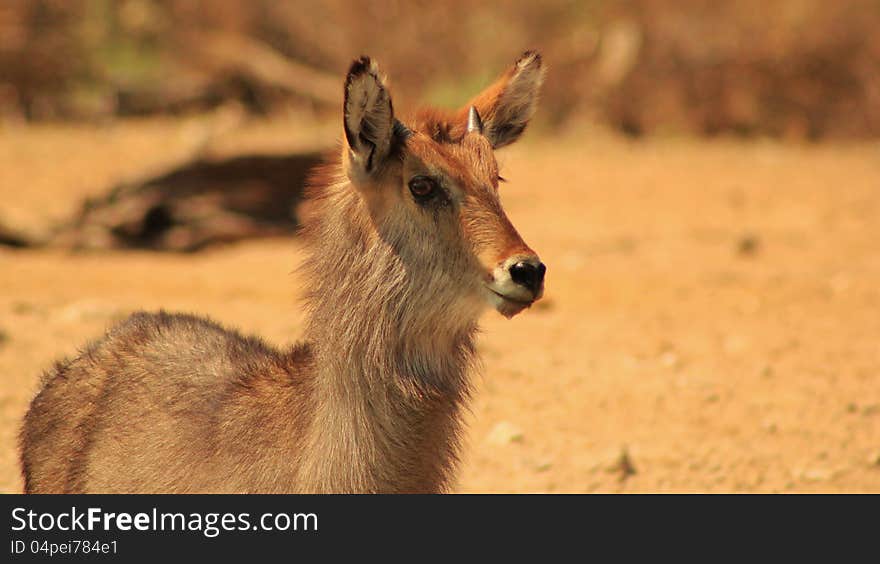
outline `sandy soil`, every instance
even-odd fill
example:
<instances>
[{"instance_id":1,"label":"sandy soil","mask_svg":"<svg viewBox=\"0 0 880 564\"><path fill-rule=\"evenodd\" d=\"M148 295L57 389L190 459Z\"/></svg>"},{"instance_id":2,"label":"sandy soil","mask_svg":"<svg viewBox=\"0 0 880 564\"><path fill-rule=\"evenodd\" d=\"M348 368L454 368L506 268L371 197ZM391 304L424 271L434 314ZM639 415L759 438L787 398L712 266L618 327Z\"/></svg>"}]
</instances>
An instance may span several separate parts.
<instances>
[{"instance_id":1,"label":"sandy soil","mask_svg":"<svg viewBox=\"0 0 880 564\"><path fill-rule=\"evenodd\" d=\"M787 147L767 142L653 140L633 144L585 131L557 139L533 137L501 153L504 203L515 225L549 266L545 301L511 321L487 313L479 345L485 364L469 420L469 435L458 492L839 492L880 492L880 145ZM302 326L294 268L303 253L297 240L264 240L183 256L130 252L75 255L57 251L0 251L0 491L20 491L15 439L19 422L43 370L133 310L162 308L198 312L280 344L293 343ZM97 193L110 182L175 162L204 141L200 124L161 121L94 128L54 127L0 131L0 215L5 221L36 230L68 212L86 194ZM220 135L210 143L216 151L294 148L315 139L301 128L275 124Z\"/></svg>"}]
</instances>

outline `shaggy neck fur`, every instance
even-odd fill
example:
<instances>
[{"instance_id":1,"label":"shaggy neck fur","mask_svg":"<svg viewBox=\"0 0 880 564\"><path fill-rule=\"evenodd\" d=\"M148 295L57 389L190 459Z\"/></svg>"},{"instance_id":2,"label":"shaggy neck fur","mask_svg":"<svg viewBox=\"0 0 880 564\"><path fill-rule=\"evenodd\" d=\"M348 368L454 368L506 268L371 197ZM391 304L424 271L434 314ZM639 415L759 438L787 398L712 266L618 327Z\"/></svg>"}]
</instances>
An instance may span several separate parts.
<instances>
[{"instance_id":1,"label":"shaggy neck fur","mask_svg":"<svg viewBox=\"0 0 880 564\"><path fill-rule=\"evenodd\" d=\"M316 484L319 491L376 492L436 492L448 489L459 447L461 406L469 394L468 370L475 359L473 341L478 311L450 291L451 281L434 267L403 258L397 241L382 232L406 233L390 225L375 225L362 195L337 172L314 199L313 219L306 231L311 253L303 268L310 285L307 300L311 316L305 336L313 353L314 368L310 388L314 412L306 440L301 483ZM394 223L393 216L382 220Z\"/></svg>"}]
</instances>

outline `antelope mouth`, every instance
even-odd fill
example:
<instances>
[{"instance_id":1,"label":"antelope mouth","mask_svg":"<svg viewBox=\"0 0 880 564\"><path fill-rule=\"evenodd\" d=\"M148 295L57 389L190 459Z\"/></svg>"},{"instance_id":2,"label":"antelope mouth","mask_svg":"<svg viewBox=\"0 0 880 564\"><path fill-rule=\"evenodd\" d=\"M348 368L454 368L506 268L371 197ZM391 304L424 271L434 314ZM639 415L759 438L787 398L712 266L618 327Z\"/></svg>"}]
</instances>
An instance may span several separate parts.
<instances>
[{"instance_id":1,"label":"antelope mouth","mask_svg":"<svg viewBox=\"0 0 880 564\"><path fill-rule=\"evenodd\" d=\"M487 287L489 294L489 300L492 306L500 313L509 319L528 308L534 303L534 299L525 300L518 297L503 294L491 288Z\"/></svg>"}]
</instances>

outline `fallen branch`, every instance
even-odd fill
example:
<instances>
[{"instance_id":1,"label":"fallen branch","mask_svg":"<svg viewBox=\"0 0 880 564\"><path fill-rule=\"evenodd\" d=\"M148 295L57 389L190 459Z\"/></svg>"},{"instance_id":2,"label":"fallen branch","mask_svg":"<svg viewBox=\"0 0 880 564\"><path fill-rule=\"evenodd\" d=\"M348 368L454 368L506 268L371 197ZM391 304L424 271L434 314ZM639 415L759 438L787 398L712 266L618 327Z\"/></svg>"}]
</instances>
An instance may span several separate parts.
<instances>
[{"instance_id":1,"label":"fallen branch","mask_svg":"<svg viewBox=\"0 0 880 564\"><path fill-rule=\"evenodd\" d=\"M293 234L298 225L298 208L309 171L322 159L318 152L284 156L258 155L219 160L196 159L156 176L114 186L105 195L85 201L73 219L56 226L45 240L27 237L0 227L0 245L25 248L50 246L80 250L136 248L164 251L191 252L215 244L253 238Z\"/></svg>"},{"instance_id":2,"label":"fallen branch","mask_svg":"<svg viewBox=\"0 0 880 564\"><path fill-rule=\"evenodd\" d=\"M285 57L264 43L246 36L211 32L193 32L184 36L184 42L192 54L200 63L220 72L241 74L264 86L275 88L304 97L323 104L334 105L341 103L341 86L337 77Z\"/></svg>"}]
</instances>

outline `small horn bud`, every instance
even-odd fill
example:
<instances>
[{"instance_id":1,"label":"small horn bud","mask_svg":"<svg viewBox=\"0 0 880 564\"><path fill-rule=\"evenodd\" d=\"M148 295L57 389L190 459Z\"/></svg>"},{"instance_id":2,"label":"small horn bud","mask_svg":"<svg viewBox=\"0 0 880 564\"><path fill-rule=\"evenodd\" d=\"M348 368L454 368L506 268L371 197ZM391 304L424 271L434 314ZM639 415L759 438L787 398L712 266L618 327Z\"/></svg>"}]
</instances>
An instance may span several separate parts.
<instances>
[{"instance_id":1,"label":"small horn bud","mask_svg":"<svg viewBox=\"0 0 880 564\"><path fill-rule=\"evenodd\" d=\"M483 124L481 119L475 107L471 106L468 113L467 130L468 133L474 133L483 134Z\"/></svg>"}]
</instances>

